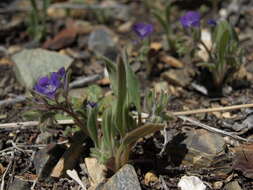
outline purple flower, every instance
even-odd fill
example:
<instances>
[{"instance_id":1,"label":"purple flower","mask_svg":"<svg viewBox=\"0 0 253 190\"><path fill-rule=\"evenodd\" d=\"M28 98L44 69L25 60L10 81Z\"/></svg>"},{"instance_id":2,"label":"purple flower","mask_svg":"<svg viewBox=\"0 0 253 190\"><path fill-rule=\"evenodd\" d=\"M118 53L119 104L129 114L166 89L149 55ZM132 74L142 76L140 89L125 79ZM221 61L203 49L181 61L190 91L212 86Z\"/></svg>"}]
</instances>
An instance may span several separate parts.
<instances>
[{"instance_id":1,"label":"purple flower","mask_svg":"<svg viewBox=\"0 0 253 190\"><path fill-rule=\"evenodd\" d=\"M213 19L209 19L207 22L208 25L212 26L216 26L217 24L217 22Z\"/></svg>"},{"instance_id":2,"label":"purple flower","mask_svg":"<svg viewBox=\"0 0 253 190\"><path fill-rule=\"evenodd\" d=\"M139 37L142 39L144 39L144 38L149 36L153 31L153 25L151 24L142 23L138 23L133 25L133 30L137 35Z\"/></svg>"},{"instance_id":3,"label":"purple flower","mask_svg":"<svg viewBox=\"0 0 253 190\"><path fill-rule=\"evenodd\" d=\"M182 25L184 28L193 27L199 27L200 25L200 14L198 12L194 11L188 11L187 13L180 18L180 21Z\"/></svg>"},{"instance_id":4,"label":"purple flower","mask_svg":"<svg viewBox=\"0 0 253 190\"><path fill-rule=\"evenodd\" d=\"M97 103L92 101L87 101L87 106L93 108L97 106Z\"/></svg>"},{"instance_id":5,"label":"purple flower","mask_svg":"<svg viewBox=\"0 0 253 190\"><path fill-rule=\"evenodd\" d=\"M39 93L44 95L51 99L53 99L54 98L57 91L62 85L61 79L65 77L65 69L63 68L61 68L57 71L59 72L53 72L50 77L46 76L39 78L37 82L34 87L34 90Z\"/></svg>"},{"instance_id":6,"label":"purple flower","mask_svg":"<svg viewBox=\"0 0 253 190\"><path fill-rule=\"evenodd\" d=\"M65 68L63 67L59 69L57 73L61 78L64 78L66 73L65 70Z\"/></svg>"}]
</instances>

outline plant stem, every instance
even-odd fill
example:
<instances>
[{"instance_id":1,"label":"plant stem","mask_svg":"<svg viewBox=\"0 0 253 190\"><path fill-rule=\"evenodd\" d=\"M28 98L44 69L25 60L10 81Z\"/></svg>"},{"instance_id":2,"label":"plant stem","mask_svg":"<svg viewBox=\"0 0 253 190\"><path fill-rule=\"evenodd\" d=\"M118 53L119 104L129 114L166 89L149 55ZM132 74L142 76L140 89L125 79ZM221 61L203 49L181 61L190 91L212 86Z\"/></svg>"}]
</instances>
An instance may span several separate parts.
<instances>
[{"instance_id":1,"label":"plant stem","mask_svg":"<svg viewBox=\"0 0 253 190\"><path fill-rule=\"evenodd\" d=\"M81 128L79 129L82 129L87 136L89 134L85 127L84 123L80 120L74 112L65 108L66 107L58 106L51 106L50 109L59 110L61 110L65 112L74 119L75 123Z\"/></svg>"}]
</instances>

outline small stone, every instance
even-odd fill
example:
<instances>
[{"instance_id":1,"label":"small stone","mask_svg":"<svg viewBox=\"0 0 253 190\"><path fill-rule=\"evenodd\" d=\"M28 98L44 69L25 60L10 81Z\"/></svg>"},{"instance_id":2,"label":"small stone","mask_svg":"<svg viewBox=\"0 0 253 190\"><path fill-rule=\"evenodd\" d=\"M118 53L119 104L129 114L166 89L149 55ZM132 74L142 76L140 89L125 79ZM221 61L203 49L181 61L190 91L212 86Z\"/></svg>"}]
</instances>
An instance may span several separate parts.
<instances>
[{"instance_id":1,"label":"small stone","mask_svg":"<svg viewBox=\"0 0 253 190\"><path fill-rule=\"evenodd\" d=\"M103 186L99 186L96 190L141 190L140 184L136 173L134 167L128 164L127 164L121 168L116 174L109 179L107 183L106 182Z\"/></svg>"},{"instance_id":2,"label":"small stone","mask_svg":"<svg viewBox=\"0 0 253 190\"><path fill-rule=\"evenodd\" d=\"M51 138L52 140L53 134L46 131L41 133L40 133L37 138L35 143L38 144L46 144L50 143Z\"/></svg>"},{"instance_id":3,"label":"small stone","mask_svg":"<svg viewBox=\"0 0 253 190\"><path fill-rule=\"evenodd\" d=\"M218 181L213 183L213 188L216 190L220 190L222 188L223 184L223 182L222 181Z\"/></svg>"},{"instance_id":4,"label":"small stone","mask_svg":"<svg viewBox=\"0 0 253 190\"><path fill-rule=\"evenodd\" d=\"M57 8L49 7L47 10L47 14L50 18L55 19L61 19L66 17L67 15L67 11L65 9L61 8Z\"/></svg>"},{"instance_id":5,"label":"small stone","mask_svg":"<svg viewBox=\"0 0 253 190\"><path fill-rule=\"evenodd\" d=\"M195 176L183 176L180 180L178 184L178 187L182 188L180 189L183 190L204 190L206 189L206 185L201 181L201 179Z\"/></svg>"},{"instance_id":6,"label":"small stone","mask_svg":"<svg viewBox=\"0 0 253 190\"><path fill-rule=\"evenodd\" d=\"M130 31L133 24L133 22L132 21L128 21L118 27L117 29L119 33L120 32L122 33L129 32Z\"/></svg>"},{"instance_id":7,"label":"small stone","mask_svg":"<svg viewBox=\"0 0 253 190\"><path fill-rule=\"evenodd\" d=\"M38 79L40 77L48 75L51 72L55 72L61 68L62 67L68 68L72 62L73 59L65 55L62 55L56 52L40 49L36 49L26 50L26 49L12 56L12 58L15 63L14 68L15 74L19 82L29 89L32 89L35 83Z\"/></svg>"},{"instance_id":8,"label":"small stone","mask_svg":"<svg viewBox=\"0 0 253 190\"><path fill-rule=\"evenodd\" d=\"M144 183L147 185L151 184L149 183L154 183L159 181L158 177L152 172L147 172L144 177Z\"/></svg>"},{"instance_id":9,"label":"small stone","mask_svg":"<svg viewBox=\"0 0 253 190\"><path fill-rule=\"evenodd\" d=\"M224 190L242 190L242 189L237 181L233 181L229 183L224 186Z\"/></svg>"},{"instance_id":10,"label":"small stone","mask_svg":"<svg viewBox=\"0 0 253 190\"><path fill-rule=\"evenodd\" d=\"M106 14L110 19L115 20L119 20L126 21L131 20L129 19L132 14L132 9L127 5L118 3L117 1L106 0L99 4L103 7ZM99 11L101 11L100 9ZM112 8L109 8L110 7Z\"/></svg>"},{"instance_id":11,"label":"small stone","mask_svg":"<svg viewBox=\"0 0 253 190\"><path fill-rule=\"evenodd\" d=\"M106 166L99 163L98 162L96 158L85 158L85 162L87 170L88 173L90 178L91 186L96 187L105 180L105 178Z\"/></svg>"},{"instance_id":12,"label":"small stone","mask_svg":"<svg viewBox=\"0 0 253 190\"><path fill-rule=\"evenodd\" d=\"M9 187L8 190L30 190L30 186L31 186L29 182L21 179L17 177L15 177L13 181Z\"/></svg>"},{"instance_id":13,"label":"small stone","mask_svg":"<svg viewBox=\"0 0 253 190\"><path fill-rule=\"evenodd\" d=\"M117 52L116 45L116 41L115 36L112 31L105 27L97 27L90 35L88 41L88 46L89 50L93 51L99 56L104 55L102 56L106 56L113 60L116 60Z\"/></svg>"}]
</instances>

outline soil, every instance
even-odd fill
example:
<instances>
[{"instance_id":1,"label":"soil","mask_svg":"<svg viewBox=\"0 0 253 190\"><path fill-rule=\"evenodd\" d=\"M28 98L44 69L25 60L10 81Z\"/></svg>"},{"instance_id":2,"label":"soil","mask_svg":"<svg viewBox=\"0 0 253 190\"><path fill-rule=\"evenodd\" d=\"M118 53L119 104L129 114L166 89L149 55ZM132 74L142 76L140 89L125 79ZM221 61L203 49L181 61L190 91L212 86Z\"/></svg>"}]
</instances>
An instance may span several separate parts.
<instances>
[{"instance_id":1,"label":"soil","mask_svg":"<svg viewBox=\"0 0 253 190\"><path fill-rule=\"evenodd\" d=\"M217 11L213 10L211 0L203 4L203 1L175 0L175 5L177 12L173 13L173 17L175 24L179 15L188 10L197 9L206 9L204 18L218 17L218 13L226 11L227 17L235 26L242 40L241 45L245 50L245 63L243 67L247 70L241 78L234 79L225 86L223 96L215 97L205 95L190 85L194 83L204 85L201 75L201 69L195 66L193 61L186 57L176 57L185 62L185 68L194 69L194 73L189 84L183 87L175 84L170 84L170 100L167 110L173 112L187 110L244 104L252 103L253 96L252 81L248 80L252 76L251 70L253 46L252 40L249 40L253 30L252 16L253 12L253 2L245 0L238 1L219 1ZM27 27L26 19L22 15L28 15L27 11L19 13L13 11L2 13L7 7L11 5L11 1L0 2L0 17L3 21L3 28L0 27L0 102L25 94L26 90L17 80L13 71L13 63L10 58L13 53L20 49L42 47L45 41L58 34L66 25L68 19L74 20L81 19L95 25L103 25L115 32L121 45L132 43L134 36L129 28L126 32L119 32L118 27L129 21L142 21L154 23L156 30L152 37L154 41L161 42L162 28L146 9L142 1L129 1L124 0L116 2L126 5L132 10L132 14L125 21L114 18L101 23L92 11L85 13L73 15L63 19L48 19L47 24L48 31L44 40L36 44L26 31ZM226 184L232 181L237 181L243 190L253 190L253 179L245 176L242 172L235 170L225 173L218 165L195 167L182 164L183 158L173 159L168 149L160 157L159 153L163 147L164 137L160 132L148 137L141 139L136 145L133 150L130 163L135 167L142 189L147 190L159 190L166 189L161 180L146 184L144 175L149 171L164 179L168 190L180 189L176 186L183 175L194 175L199 177L208 184L207 189L215 189L214 184L220 181L223 185L218 189L223 189ZM16 176L27 182L30 188L37 176L36 169L33 161L35 153L44 148L56 143L66 142L70 140L75 131L68 130L75 127L71 125L67 126L54 126L49 125L45 126L15 128L0 128L0 172L1 180L5 182L5 190L11 185ZM81 76L88 76L102 73L104 68L95 58L94 53L88 50L87 44L89 33L79 35L69 44L57 50L69 49L79 54L71 66L73 72L72 81ZM232 111L227 115L221 112L198 114L190 117L210 126L238 134L242 137L248 139L252 137L252 129L240 134L238 131L234 131L230 126L237 122L242 123L252 111L251 109L240 109ZM144 66L133 63L133 69L136 65L136 72L141 81L143 95L149 89L164 80L162 73L174 68L164 63L154 65L151 77L147 77ZM0 105L0 124L29 120L22 113L31 110L30 104L24 101ZM51 177L36 182L35 189L41 190L58 189L78 189L77 185L72 179L65 177ZM176 119L169 123L168 129L172 135L172 139L180 145L180 135L185 127L192 127L192 124ZM226 157L222 161L223 165L231 167L233 160L232 143L226 143ZM75 168L82 179L88 176L82 170L84 156L81 156ZM51 137L38 142L38 137L46 132L52 133ZM110 83L96 82L107 92ZM245 143L232 139L229 140L240 145ZM170 53L161 48L158 53ZM20 23L15 24L16 17L21 19ZM90 143L86 142L86 150L89 150ZM185 150L179 148L179 153ZM97 1L97 5L104 1ZM89 1L95 3L95 0Z\"/></svg>"}]
</instances>

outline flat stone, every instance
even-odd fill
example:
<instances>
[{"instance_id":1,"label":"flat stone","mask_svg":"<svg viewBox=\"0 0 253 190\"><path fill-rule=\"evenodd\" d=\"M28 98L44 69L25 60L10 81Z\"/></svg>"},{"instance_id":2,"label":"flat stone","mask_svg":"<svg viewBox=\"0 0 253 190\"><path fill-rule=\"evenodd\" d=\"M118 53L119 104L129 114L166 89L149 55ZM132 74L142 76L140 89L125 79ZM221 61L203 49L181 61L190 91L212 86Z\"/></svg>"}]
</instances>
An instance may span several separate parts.
<instances>
[{"instance_id":1,"label":"flat stone","mask_svg":"<svg viewBox=\"0 0 253 190\"><path fill-rule=\"evenodd\" d=\"M17 177L15 177L13 181L9 187L8 190L30 190L30 186L31 186L29 182L21 179Z\"/></svg>"},{"instance_id":2,"label":"flat stone","mask_svg":"<svg viewBox=\"0 0 253 190\"><path fill-rule=\"evenodd\" d=\"M136 173L134 167L128 164L127 164L121 168L115 175L111 177L107 183L102 186L96 188L96 190L141 190L140 184Z\"/></svg>"},{"instance_id":3,"label":"flat stone","mask_svg":"<svg viewBox=\"0 0 253 190\"><path fill-rule=\"evenodd\" d=\"M105 27L98 27L94 29L94 30L90 35L88 41L88 46L89 50L94 51L96 55L100 56L102 55L107 57L113 60L115 60L117 55L116 40L115 36L112 31Z\"/></svg>"},{"instance_id":4,"label":"flat stone","mask_svg":"<svg viewBox=\"0 0 253 190\"><path fill-rule=\"evenodd\" d=\"M119 3L116 1L106 0L102 2L101 2L100 6L104 8L105 16L106 14L108 19L117 20L126 21L130 20L130 16L132 15L132 11L131 6ZM96 11L101 11L101 8L100 10L96 9L98 10ZM109 8L110 7L112 8Z\"/></svg>"},{"instance_id":5,"label":"flat stone","mask_svg":"<svg viewBox=\"0 0 253 190\"><path fill-rule=\"evenodd\" d=\"M168 148L171 153L171 156L174 162L178 163L179 162L184 164L185 165L192 165L196 167L207 167L211 165L212 165L214 160L218 162L218 159L214 159L224 154L225 141L224 141L223 137L217 134L213 133L210 132L203 129L195 130L196 129L186 130L184 128L184 136L183 134L181 138L182 138L181 143L173 144L171 148Z\"/></svg>"},{"instance_id":6,"label":"flat stone","mask_svg":"<svg viewBox=\"0 0 253 190\"><path fill-rule=\"evenodd\" d=\"M62 67L68 68L72 62L73 59L65 55L62 55L56 52L40 49L33 49L29 50L25 49L18 53L13 56L12 55L12 60L15 62L14 69L15 74L19 82L26 87L31 89L34 85L39 77L45 76L49 74L51 72L55 72L61 68Z\"/></svg>"}]
</instances>

